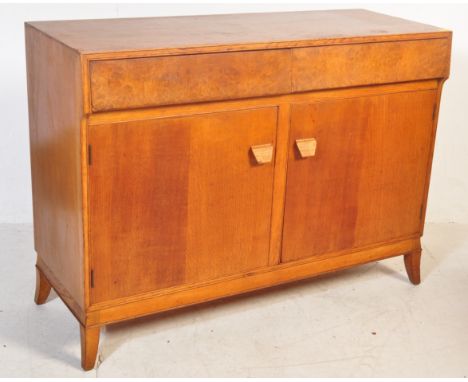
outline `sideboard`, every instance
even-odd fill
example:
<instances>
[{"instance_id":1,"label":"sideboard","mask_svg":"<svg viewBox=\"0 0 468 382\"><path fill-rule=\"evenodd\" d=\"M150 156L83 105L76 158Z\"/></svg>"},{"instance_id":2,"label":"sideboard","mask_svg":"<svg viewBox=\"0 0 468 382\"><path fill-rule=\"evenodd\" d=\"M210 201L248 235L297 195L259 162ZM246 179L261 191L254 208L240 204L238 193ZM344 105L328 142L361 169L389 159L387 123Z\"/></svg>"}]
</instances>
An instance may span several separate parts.
<instances>
[{"instance_id":1,"label":"sideboard","mask_svg":"<svg viewBox=\"0 0 468 382\"><path fill-rule=\"evenodd\" d=\"M37 282L35 302L42 305L53 288L77 319L81 329L82 368L93 369L98 349L100 327L111 323L243 293L395 256L403 256L410 282L419 284L421 243L442 85L450 73L451 31L363 10L300 12L152 18L29 22L25 24Z\"/></svg>"}]
</instances>

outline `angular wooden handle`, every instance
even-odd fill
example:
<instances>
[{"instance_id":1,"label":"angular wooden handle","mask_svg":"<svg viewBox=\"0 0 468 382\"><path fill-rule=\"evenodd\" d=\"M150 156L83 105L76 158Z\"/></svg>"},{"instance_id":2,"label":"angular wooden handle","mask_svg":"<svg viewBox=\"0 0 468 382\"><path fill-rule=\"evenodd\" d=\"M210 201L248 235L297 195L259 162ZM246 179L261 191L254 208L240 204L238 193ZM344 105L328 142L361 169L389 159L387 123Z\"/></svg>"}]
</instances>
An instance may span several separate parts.
<instances>
[{"instance_id":1,"label":"angular wooden handle","mask_svg":"<svg viewBox=\"0 0 468 382\"><path fill-rule=\"evenodd\" d=\"M251 146L251 150L258 164L266 164L271 162L273 157L273 144L262 144L264 145L259 145Z\"/></svg>"},{"instance_id":2,"label":"angular wooden handle","mask_svg":"<svg viewBox=\"0 0 468 382\"><path fill-rule=\"evenodd\" d=\"M308 138L304 139L296 139L296 145L302 158L306 158L315 156L317 142L315 138Z\"/></svg>"}]
</instances>

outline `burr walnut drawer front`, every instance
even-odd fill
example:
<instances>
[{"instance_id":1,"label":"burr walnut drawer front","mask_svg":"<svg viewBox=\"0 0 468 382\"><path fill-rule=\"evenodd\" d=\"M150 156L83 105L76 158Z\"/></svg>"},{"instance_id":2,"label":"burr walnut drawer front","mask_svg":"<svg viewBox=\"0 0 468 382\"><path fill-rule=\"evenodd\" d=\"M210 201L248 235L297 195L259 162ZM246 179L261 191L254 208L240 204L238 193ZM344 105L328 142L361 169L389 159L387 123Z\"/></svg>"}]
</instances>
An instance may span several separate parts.
<instances>
[{"instance_id":1,"label":"burr walnut drawer front","mask_svg":"<svg viewBox=\"0 0 468 382\"><path fill-rule=\"evenodd\" d=\"M437 39L416 40L359 44L321 46L292 49L292 92L299 92L320 89L349 87L354 86L390 83L403 82L447 77L449 73L450 53L451 41L446 38L435 38Z\"/></svg>"},{"instance_id":2,"label":"burr walnut drawer front","mask_svg":"<svg viewBox=\"0 0 468 382\"><path fill-rule=\"evenodd\" d=\"M272 50L218 53L106 60L90 62L90 71L92 106L93 111L105 111L210 101L282 94L290 92L290 51L285 49Z\"/></svg>"}]
</instances>

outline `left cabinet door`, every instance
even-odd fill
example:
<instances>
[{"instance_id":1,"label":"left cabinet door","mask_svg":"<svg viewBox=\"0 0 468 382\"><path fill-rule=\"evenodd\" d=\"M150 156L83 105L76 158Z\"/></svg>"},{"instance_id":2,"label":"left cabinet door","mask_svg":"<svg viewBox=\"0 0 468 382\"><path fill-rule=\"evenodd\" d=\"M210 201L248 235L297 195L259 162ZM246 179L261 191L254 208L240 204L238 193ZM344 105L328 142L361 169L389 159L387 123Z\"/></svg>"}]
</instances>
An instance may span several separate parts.
<instances>
[{"instance_id":1,"label":"left cabinet door","mask_svg":"<svg viewBox=\"0 0 468 382\"><path fill-rule=\"evenodd\" d=\"M274 148L276 143L277 107L262 108L94 125L88 128L88 142L91 148L89 171L89 207L90 267L93 273L93 284L91 288L91 304L179 285L201 282L268 266L273 183ZM251 146L260 146L261 161L257 161ZM273 157L268 161L268 149L273 147Z\"/></svg>"}]
</instances>

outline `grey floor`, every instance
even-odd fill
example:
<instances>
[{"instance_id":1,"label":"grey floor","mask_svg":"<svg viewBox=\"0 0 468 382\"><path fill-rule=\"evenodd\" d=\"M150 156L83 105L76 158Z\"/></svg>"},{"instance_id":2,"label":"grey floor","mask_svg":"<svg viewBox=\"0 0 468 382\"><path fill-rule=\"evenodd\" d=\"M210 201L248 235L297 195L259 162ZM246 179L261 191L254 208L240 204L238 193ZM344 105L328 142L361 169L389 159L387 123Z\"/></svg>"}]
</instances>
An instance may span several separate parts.
<instances>
[{"instance_id":1,"label":"grey floor","mask_svg":"<svg viewBox=\"0 0 468 382\"><path fill-rule=\"evenodd\" d=\"M87 373L80 369L79 325L60 300L52 293L46 305L36 306L33 302L35 278L31 225L0 225L0 377L62 377L67 376L106 377L127 376L168 377L172 376L201 377L217 376L300 377L384 377L415 376L436 377L449 376L466 377L468 373L468 226L453 224L427 224L423 243L422 284L416 288L407 281L402 258L390 259L283 287L223 301L109 326L102 332L98 367Z\"/></svg>"}]
</instances>

